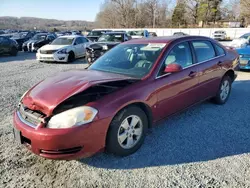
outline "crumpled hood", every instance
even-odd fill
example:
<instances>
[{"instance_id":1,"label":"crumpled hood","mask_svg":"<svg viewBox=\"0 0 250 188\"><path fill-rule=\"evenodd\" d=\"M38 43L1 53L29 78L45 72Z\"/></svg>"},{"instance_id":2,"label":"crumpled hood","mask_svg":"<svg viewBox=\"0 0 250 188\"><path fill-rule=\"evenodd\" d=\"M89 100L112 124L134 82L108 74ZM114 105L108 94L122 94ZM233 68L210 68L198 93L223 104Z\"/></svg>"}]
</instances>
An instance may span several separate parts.
<instances>
[{"instance_id":1,"label":"crumpled hood","mask_svg":"<svg viewBox=\"0 0 250 188\"><path fill-rule=\"evenodd\" d=\"M40 48L40 50L57 50L70 46L68 45L53 45L50 44L46 45Z\"/></svg>"},{"instance_id":2,"label":"crumpled hood","mask_svg":"<svg viewBox=\"0 0 250 188\"><path fill-rule=\"evenodd\" d=\"M74 95L80 92L85 90L90 87L97 84L106 82L122 80L131 79L131 77L124 76L122 75L104 72L91 70L80 70L78 71L72 71L62 72L54 76L48 78L42 81L29 90L22 100L23 104L30 109L35 110L41 111L47 115L51 115L55 107L65 100Z\"/></svg>"}]
</instances>

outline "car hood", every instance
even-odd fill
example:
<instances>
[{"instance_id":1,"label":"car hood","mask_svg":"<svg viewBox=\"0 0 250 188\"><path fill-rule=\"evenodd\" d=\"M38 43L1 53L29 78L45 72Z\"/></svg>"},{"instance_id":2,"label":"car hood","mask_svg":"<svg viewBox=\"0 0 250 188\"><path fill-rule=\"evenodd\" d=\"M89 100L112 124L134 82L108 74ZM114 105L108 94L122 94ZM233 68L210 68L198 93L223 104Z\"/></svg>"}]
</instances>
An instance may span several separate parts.
<instances>
[{"instance_id":1,"label":"car hood","mask_svg":"<svg viewBox=\"0 0 250 188\"><path fill-rule=\"evenodd\" d=\"M143 36L142 36L132 35L131 38L134 39L140 39L145 37Z\"/></svg>"},{"instance_id":2,"label":"car hood","mask_svg":"<svg viewBox=\"0 0 250 188\"><path fill-rule=\"evenodd\" d=\"M30 109L40 111L49 116L52 115L53 110L61 103L70 97L81 92L94 85L107 82L114 81L133 79L133 78L123 75L104 72L91 70L79 70L77 71L72 71L62 72L54 76L50 77L42 81L29 90L22 100L23 104Z\"/></svg>"},{"instance_id":3,"label":"car hood","mask_svg":"<svg viewBox=\"0 0 250 188\"><path fill-rule=\"evenodd\" d=\"M10 38L17 41L20 40L25 40L27 38L23 37L22 38L16 37L12 37Z\"/></svg>"},{"instance_id":4,"label":"car hood","mask_svg":"<svg viewBox=\"0 0 250 188\"><path fill-rule=\"evenodd\" d=\"M34 43L38 43L43 41L45 40L37 40L31 39L27 41L23 44Z\"/></svg>"},{"instance_id":5,"label":"car hood","mask_svg":"<svg viewBox=\"0 0 250 188\"><path fill-rule=\"evenodd\" d=\"M68 47L70 45L53 45L49 44L47 45L46 45L40 48L40 50L58 50L62 48Z\"/></svg>"},{"instance_id":6,"label":"car hood","mask_svg":"<svg viewBox=\"0 0 250 188\"><path fill-rule=\"evenodd\" d=\"M243 48L239 48L235 50L241 55L250 55L250 46L249 45Z\"/></svg>"},{"instance_id":7,"label":"car hood","mask_svg":"<svg viewBox=\"0 0 250 188\"><path fill-rule=\"evenodd\" d=\"M239 39L234 39L230 44L231 47L239 48L243 45L246 45L248 42L248 40L243 38L237 38Z\"/></svg>"}]
</instances>

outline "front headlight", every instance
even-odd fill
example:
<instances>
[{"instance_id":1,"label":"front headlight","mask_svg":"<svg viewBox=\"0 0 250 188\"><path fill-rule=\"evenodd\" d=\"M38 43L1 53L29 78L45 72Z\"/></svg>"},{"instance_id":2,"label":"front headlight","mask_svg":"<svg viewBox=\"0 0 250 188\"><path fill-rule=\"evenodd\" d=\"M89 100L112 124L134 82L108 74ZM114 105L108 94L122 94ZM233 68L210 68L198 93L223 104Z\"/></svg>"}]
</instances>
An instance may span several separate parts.
<instances>
[{"instance_id":1,"label":"front headlight","mask_svg":"<svg viewBox=\"0 0 250 188\"><path fill-rule=\"evenodd\" d=\"M56 115L52 117L48 123L48 128L55 129L68 128L81 125L86 124L93 121L98 112L97 110L91 107L85 106L81 107L79 107L71 109Z\"/></svg>"},{"instance_id":2,"label":"front headlight","mask_svg":"<svg viewBox=\"0 0 250 188\"><path fill-rule=\"evenodd\" d=\"M27 90L21 97L19 100L19 103L17 104L21 103L21 102L23 98L28 92L30 90Z\"/></svg>"},{"instance_id":3,"label":"front headlight","mask_svg":"<svg viewBox=\"0 0 250 188\"><path fill-rule=\"evenodd\" d=\"M66 54L67 52L67 50L65 49L63 49L57 52L59 54Z\"/></svg>"}]
</instances>

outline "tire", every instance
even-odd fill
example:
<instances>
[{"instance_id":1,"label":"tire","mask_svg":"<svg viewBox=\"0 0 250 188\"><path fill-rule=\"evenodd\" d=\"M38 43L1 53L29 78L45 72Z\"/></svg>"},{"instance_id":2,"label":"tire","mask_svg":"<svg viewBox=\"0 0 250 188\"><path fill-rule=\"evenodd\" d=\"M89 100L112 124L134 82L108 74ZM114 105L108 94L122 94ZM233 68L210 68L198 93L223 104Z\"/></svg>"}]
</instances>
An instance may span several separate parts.
<instances>
[{"instance_id":1,"label":"tire","mask_svg":"<svg viewBox=\"0 0 250 188\"><path fill-rule=\"evenodd\" d=\"M127 156L135 152L140 148L144 141L147 132L148 126L148 120L146 115L142 109L136 106L131 106L129 107L124 109L117 114L113 119L110 125L107 136L106 141L106 149L108 153L111 153L118 156ZM132 124L132 120L137 123Z\"/></svg>"},{"instance_id":2,"label":"tire","mask_svg":"<svg viewBox=\"0 0 250 188\"><path fill-rule=\"evenodd\" d=\"M70 51L72 52L69 52L69 54L67 62L70 63L74 61L75 60L75 56L74 52Z\"/></svg>"},{"instance_id":3,"label":"tire","mask_svg":"<svg viewBox=\"0 0 250 188\"><path fill-rule=\"evenodd\" d=\"M220 84L219 90L218 91L216 95L213 99L213 103L214 102L217 104L222 105L226 103L230 95L231 91L232 81L230 77L226 75L225 75L222 80Z\"/></svg>"},{"instance_id":4,"label":"tire","mask_svg":"<svg viewBox=\"0 0 250 188\"><path fill-rule=\"evenodd\" d=\"M10 51L11 56L16 56L18 52L18 51L19 50L14 47L12 47L11 52Z\"/></svg>"}]
</instances>

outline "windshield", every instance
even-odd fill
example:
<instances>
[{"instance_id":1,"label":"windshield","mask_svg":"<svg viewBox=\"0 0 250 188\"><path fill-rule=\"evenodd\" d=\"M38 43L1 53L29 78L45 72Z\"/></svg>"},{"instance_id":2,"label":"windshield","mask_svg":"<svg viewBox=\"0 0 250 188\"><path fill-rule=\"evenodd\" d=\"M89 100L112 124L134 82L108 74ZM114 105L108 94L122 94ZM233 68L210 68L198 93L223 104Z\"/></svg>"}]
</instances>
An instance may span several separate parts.
<instances>
[{"instance_id":1,"label":"windshield","mask_svg":"<svg viewBox=\"0 0 250 188\"><path fill-rule=\"evenodd\" d=\"M100 36L105 32L102 31L92 31L86 36Z\"/></svg>"},{"instance_id":2,"label":"windshield","mask_svg":"<svg viewBox=\"0 0 250 188\"><path fill-rule=\"evenodd\" d=\"M128 75L132 77L141 78L148 74L152 68L155 62L159 56L162 50L166 44L160 43L151 43L147 44L121 44L115 47L96 60L88 69L92 70L96 70L114 73Z\"/></svg>"},{"instance_id":3,"label":"windshield","mask_svg":"<svg viewBox=\"0 0 250 188\"><path fill-rule=\"evenodd\" d=\"M71 45L73 42L74 38L58 38L56 39L50 44L55 45Z\"/></svg>"},{"instance_id":4,"label":"windshield","mask_svg":"<svg viewBox=\"0 0 250 188\"><path fill-rule=\"evenodd\" d=\"M133 36L144 36L144 31L128 31L128 33L127 31L128 35Z\"/></svg>"},{"instance_id":5,"label":"windshield","mask_svg":"<svg viewBox=\"0 0 250 188\"><path fill-rule=\"evenodd\" d=\"M239 38L241 38L248 39L250 36L250 35L244 35Z\"/></svg>"},{"instance_id":6,"label":"windshield","mask_svg":"<svg viewBox=\"0 0 250 188\"><path fill-rule=\"evenodd\" d=\"M44 35L39 34L35 35L33 38L32 36L32 40L42 40L46 39L47 35Z\"/></svg>"},{"instance_id":7,"label":"windshield","mask_svg":"<svg viewBox=\"0 0 250 188\"><path fill-rule=\"evenodd\" d=\"M25 36L29 33L27 32L22 32L18 33L13 34L13 36L11 37L16 38L22 38L27 37Z\"/></svg>"},{"instance_id":8,"label":"windshield","mask_svg":"<svg viewBox=\"0 0 250 188\"><path fill-rule=\"evenodd\" d=\"M98 42L122 42L123 40L123 35L121 34L105 34L101 36L98 40Z\"/></svg>"}]
</instances>

